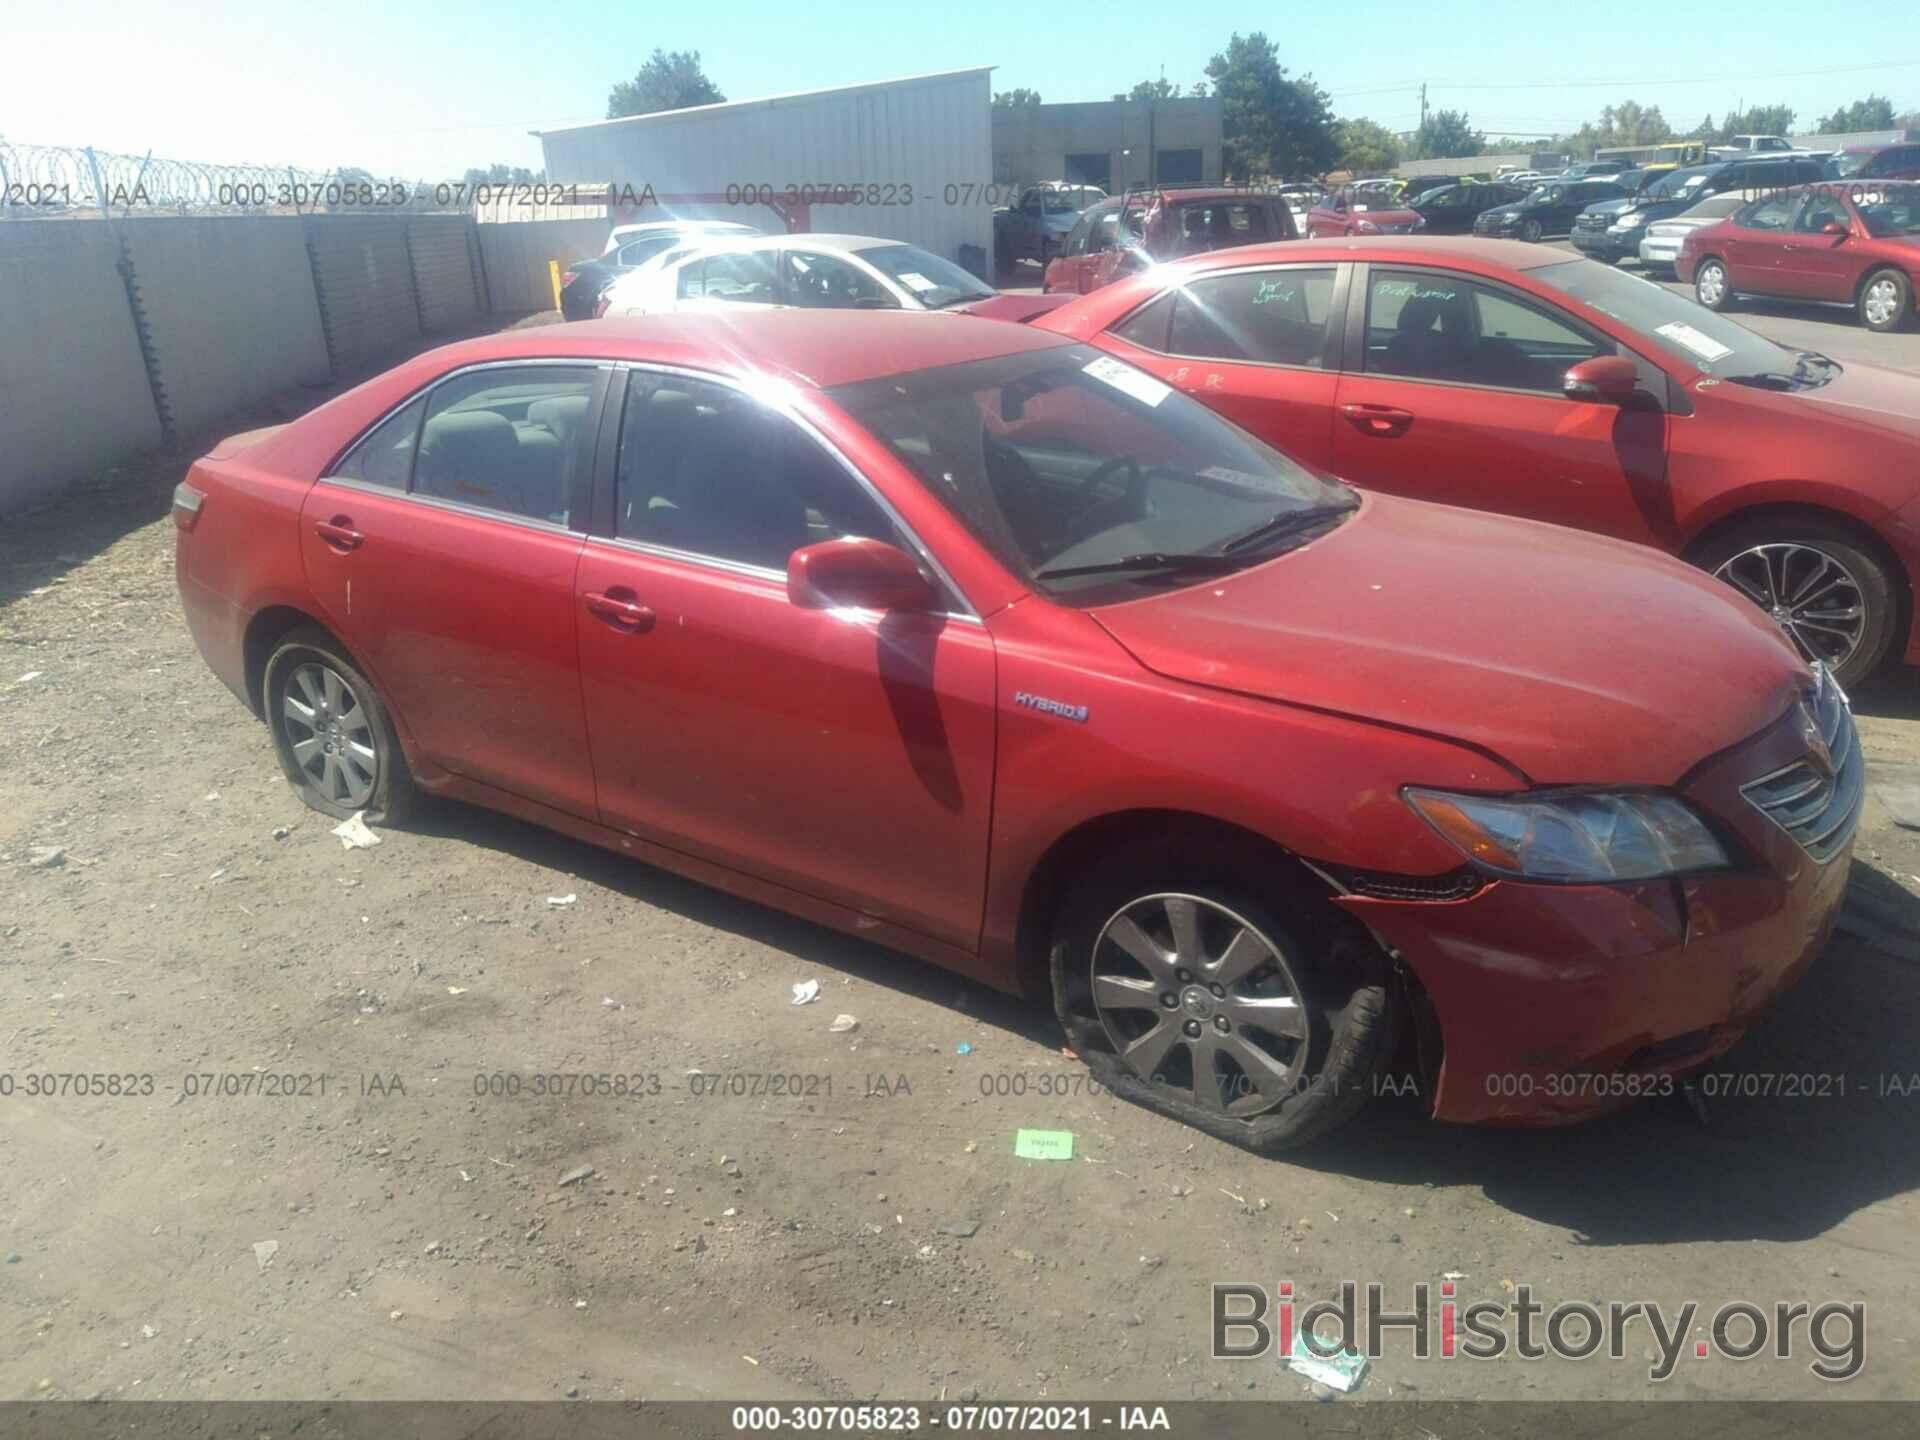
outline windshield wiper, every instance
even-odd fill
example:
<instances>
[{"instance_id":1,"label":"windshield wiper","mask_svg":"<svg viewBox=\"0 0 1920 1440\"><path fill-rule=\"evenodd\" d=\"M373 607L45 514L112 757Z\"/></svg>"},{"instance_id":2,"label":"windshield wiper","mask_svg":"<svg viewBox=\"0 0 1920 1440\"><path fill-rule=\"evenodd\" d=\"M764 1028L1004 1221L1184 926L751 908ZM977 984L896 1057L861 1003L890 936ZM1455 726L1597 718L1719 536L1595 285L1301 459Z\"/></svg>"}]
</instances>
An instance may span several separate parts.
<instances>
[{"instance_id":1,"label":"windshield wiper","mask_svg":"<svg viewBox=\"0 0 1920 1440\"><path fill-rule=\"evenodd\" d=\"M1359 507L1354 501L1336 504L1321 504L1283 511L1255 528L1230 539L1220 547L1220 554L1227 555L1244 550L1259 542L1284 537L1346 514Z\"/></svg>"},{"instance_id":2,"label":"windshield wiper","mask_svg":"<svg viewBox=\"0 0 1920 1440\"><path fill-rule=\"evenodd\" d=\"M1142 552L1095 564L1042 569L1034 573L1037 579L1057 579L1106 573L1171 570L1222 573L1241 568L1244 563L1239 558L1216 552Z\"/></svg>"},{"instance_id":3,"label":"windshield wiper","mask_svg":"<svg viewBox=\"0 0 1920 1440\"><path fill-rule=\"evenodd\" d=\"M935 310L947 308L954 305L993 298L996 292L985 292L974 294L960 293L950 299L927 305L926 309Z\"/></svg>"}]
</instances>

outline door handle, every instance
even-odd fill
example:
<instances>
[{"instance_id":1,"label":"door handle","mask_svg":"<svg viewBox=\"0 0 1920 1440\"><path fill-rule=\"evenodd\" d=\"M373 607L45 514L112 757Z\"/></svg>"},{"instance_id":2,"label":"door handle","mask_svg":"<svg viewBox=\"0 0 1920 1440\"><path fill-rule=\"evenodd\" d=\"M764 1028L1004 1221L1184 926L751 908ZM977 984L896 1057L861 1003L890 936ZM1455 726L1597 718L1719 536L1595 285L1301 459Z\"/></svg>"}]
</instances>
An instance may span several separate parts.
<instances>
[{"instance_id":1,"label":"door handle","mask_svg":"<svg viewBox=\"0 0 1920 1440\"><path fill-rule=\"evenodd\" d=\"M588 611L618 629L631 633L643 633L652 629L656 619L655 611L646 606L612 593L588 592L582 598Z\"/></svg>"},{"instance_id":2,"label":"door handle","mask_svg":"<svg viewBox=\"0 0 1920 1440\"><path fill-rule=\"evenodd\" d=\"M1415 418L1411 412L1391 406L1355 403L1341 405L1341 412L1350 423L1363 434L1383 438L1397 437L1409 429Z\"/></svg>"},{"instance_id":3,"label":"door handle","mask_svg":"<svg viewBox=\"0 0 1920 1440\"><path fill-rule=\"evenodd\" d=\"M328 520L316 522L315 532L332 548L343 553L356 549L364 542L365 536L352 527L351 518L344 515L337 515Z\"/></svg>"}]
</instances>

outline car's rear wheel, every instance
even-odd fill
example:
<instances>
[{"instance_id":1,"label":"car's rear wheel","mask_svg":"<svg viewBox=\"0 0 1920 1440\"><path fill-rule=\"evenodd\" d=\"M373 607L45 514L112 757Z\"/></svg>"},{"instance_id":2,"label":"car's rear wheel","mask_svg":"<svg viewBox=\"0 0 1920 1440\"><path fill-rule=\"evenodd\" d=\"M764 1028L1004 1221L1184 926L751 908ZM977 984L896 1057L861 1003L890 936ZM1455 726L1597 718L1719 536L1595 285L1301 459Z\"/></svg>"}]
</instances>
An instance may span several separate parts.
<instances>
[{"instance_id":1,"label":"car's rear wheel","mask_svg":"<svg viewBox=\"0 0 1920 1440\"><path fill-rule=\"evenodd\" d=\"M363 810L370 821L397 822L412 808L416 793L388 713L373 686L331 636L314 626L289 631L271 652L263 673L262 693L275 750L290 783L305 803L323 814L343 819Z\"/></svg>"},{"instance_id":2,"label":"car's rear wheel","mask_svg":"<svg viewBox=\"0 0 1920 1440\"><path fill-rule=\"evenodd\" d=\"M1890 268L1872 272L1862 285L1857 304L1860 319L1868 330L1884 333L1901 329L1914 308L1911 282L1899 271Z\"/></svg>"},{"instance_id":3,"label":"car's rear wheel","mask_svg":"<svg viewBox=\"0 0 1920 1440\"><path fill-rule=\"evenodd\" d=\"M1392 1052L1395 1026L1388 961L1371 939L1304 884L1222 853L1210 858L1170 847L1104 862L1080 878L1057 915L1052 948L1052 979L1057 1012L1075 1048L1098 1079L1123 1097L1256 1151L1271 1152L1303 1145L1349 1119L1370 1097L1375 1073Z\"/></svg>"},{"instance_id":4,"label":"car's rear wheel","mask_svg":"<svg viewBox=\"0 0 1920 1440\"><path fill-rule=\"evenodd\" d=\"M1709 257L1701 261L1696 268L1694 282L1696 300L1708 310L1721 311L1729 307L1732 300L1732 293L1724 264L1716 258Z\"/></svg>"},{"instance_id":5,"label":"car's rear wheel","mask_svg":"<svg viewBox=\"0 0 1920 1440\"><path fill-rule=\"evenodd\" d=\"M1761 607L1776 621L1807 659L1826 661L1844 687L1869 677L1885 657L1894 637L1899 611L1896 586L1886 563L1844 527L1811 516L1760 520L1728 530L1693 556L1695 562Z\"/></svg>"}]
</instances>

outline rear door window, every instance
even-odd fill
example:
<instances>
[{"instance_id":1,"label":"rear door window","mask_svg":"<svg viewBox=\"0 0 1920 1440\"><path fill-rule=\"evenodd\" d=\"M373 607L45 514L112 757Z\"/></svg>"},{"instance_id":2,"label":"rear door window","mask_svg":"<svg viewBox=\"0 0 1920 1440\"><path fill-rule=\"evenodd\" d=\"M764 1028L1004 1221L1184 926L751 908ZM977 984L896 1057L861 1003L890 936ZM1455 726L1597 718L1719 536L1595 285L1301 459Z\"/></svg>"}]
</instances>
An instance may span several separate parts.
<instances>
[{"instance_id":1,"label":"rear door window","mask_svg":"<svg viewBox=\"0 0 1920 1440\"><path fill-rule=\"evenodd\" d=\"M452 377L429 393L413 477L414 494L555 524L572 525L577 491L583 489L591 447L587 423L596 376L593 366L496 366Z\"/></svg>"},{"instance_id":2,"label":"rear door window","mask_svg":"<svg viewBox=\"0 0 1920 1440\"><path fill-rule=\"evenodd\" d=\"M408 485L426 399L422 397L412 402L383 422L357 444L330 472L332 477L353 480L391 490L404 491Z\"/></svg>"},{"instance_id":3,"label":"rear door window","mask_svg":"<svg viewBox=\"0 0 1920 1440\"><path fill-rule=\"evenodd\" d=\"M1174 291L1166 349L1172 355L1318 368L1322 365L1336 271L1330 267L1253 271L1194 280Z\"/></svg>"},{"instance_id":4,"label":"rear door window","mask_svg":"<svg viewBox=\"0 0 1920 1440\"><path fill-rule=\"evenodd\" d=\"M715 254L683 266L679 272L678 291L680 298L725 301L733 303L772 304L777 300L776 272L773 253L764 251Z\"/></svg>"}]
</instances>

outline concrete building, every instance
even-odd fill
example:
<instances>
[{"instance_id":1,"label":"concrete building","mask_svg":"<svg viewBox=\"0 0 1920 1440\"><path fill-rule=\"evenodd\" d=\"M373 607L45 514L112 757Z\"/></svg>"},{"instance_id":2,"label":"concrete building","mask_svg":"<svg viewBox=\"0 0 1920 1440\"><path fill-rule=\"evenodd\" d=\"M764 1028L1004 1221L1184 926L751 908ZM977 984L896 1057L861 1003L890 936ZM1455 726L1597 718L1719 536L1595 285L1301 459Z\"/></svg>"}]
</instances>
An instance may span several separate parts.
<instances>
[{"instance_id":1,"label":"concrete building","mask_svg":"<svg viewBox=\"0 0 1920 1440\"><path fill-rule=\"evenodd\" d=\"M805 204L804 229L863 234L908 241L956 262L963 244L991 254L990 66L878 82L745 100L533 132L542 143L548 182L609 182L616 198L614 219L639 222L684 213L735 218L777 234L786 222L776 203L795 196Z\"/></svg>"},{"instance_id":2,"label":"concrete building","mask_svg":"<svg viewBox=\"0 0 1920 1440\"><path fill-rule=\"evenodd\" d=\"M1130 184L1218 181L1223 167L1223 104L1218 98L1000 106L992 108L993 179L1001 186L1016 186L1036 181L1064 180L1097 185L1113 194Z\"/></svg>"}]
</instances>

